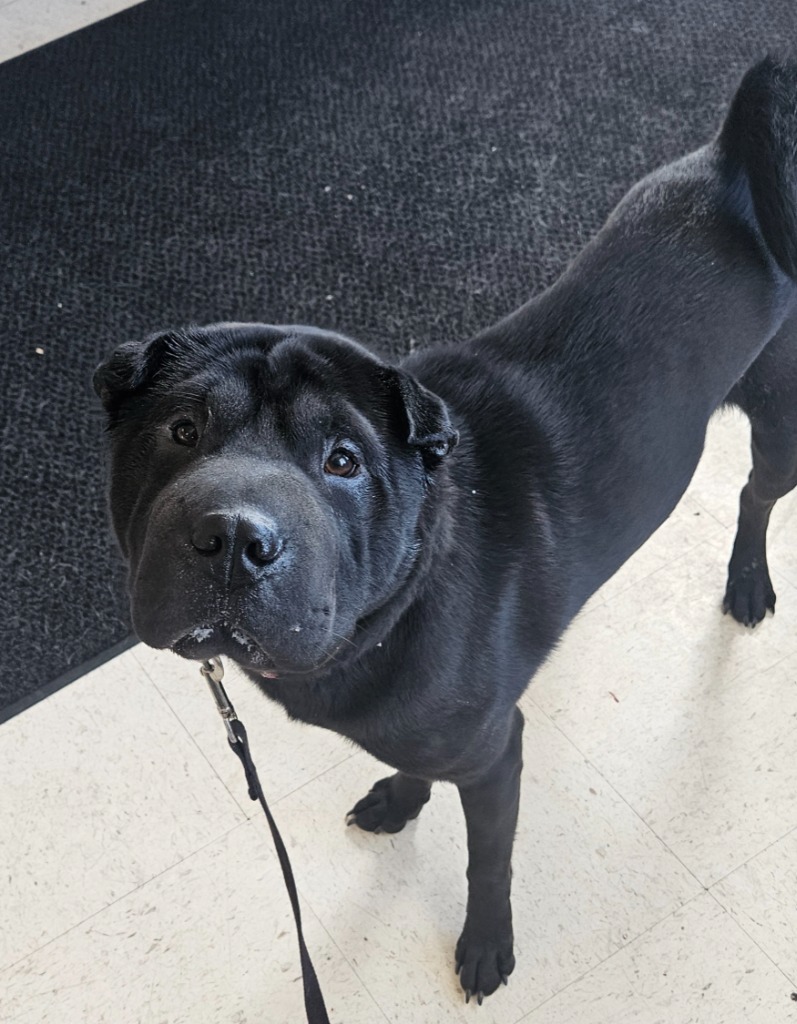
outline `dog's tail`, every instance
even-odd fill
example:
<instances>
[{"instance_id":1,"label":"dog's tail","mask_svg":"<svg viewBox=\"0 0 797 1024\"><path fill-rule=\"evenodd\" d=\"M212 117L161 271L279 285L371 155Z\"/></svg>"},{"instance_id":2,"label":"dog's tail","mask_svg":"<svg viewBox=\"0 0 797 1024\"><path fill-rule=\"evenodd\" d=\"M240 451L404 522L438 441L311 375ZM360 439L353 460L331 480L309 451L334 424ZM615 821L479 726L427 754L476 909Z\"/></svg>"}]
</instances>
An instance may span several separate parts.
<instances>
[{"instance_id":1,"label":"dog's tail","mask_svg":"<svg viewBox=\"0 0 797 1024\"><path fill-rule=\"evenodd\" d=\"M779 61L770 56L753 66L745 75L735 95L718 139L720 149L734 175L740 171L746 176L755 215L765 243L780 268L793 279L797 280L797 61Z\"/></svg>"}]
</instances>

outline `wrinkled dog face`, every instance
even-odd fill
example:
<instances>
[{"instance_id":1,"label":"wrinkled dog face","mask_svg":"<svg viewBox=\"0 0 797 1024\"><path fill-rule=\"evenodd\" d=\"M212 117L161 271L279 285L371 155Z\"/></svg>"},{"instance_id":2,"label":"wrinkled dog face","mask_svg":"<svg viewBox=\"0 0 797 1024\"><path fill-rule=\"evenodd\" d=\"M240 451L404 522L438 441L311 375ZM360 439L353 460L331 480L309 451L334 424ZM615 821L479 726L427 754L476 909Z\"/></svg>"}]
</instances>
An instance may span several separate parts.
<instances>
[{"instance_id":1,"label":"wrinkled dog face","mask_svg":"<svg viewBox=\"0 0 797 1024\"><path fill-rule=\"evenodd\" d=\"M123 345L98 369L94 383L108 411L112 450L111 509L115 531L130 568L129 580L134 628L144 642L198 659L222 653L269 678L312 673L330 663L355 636L358 623L389 600L413 571L421 541L417 531L432 472L457 439L443 402L403 371L388 366L343 337L307 328L225 324L158 335L140 343Z\"/></svg>"}]
</instances>

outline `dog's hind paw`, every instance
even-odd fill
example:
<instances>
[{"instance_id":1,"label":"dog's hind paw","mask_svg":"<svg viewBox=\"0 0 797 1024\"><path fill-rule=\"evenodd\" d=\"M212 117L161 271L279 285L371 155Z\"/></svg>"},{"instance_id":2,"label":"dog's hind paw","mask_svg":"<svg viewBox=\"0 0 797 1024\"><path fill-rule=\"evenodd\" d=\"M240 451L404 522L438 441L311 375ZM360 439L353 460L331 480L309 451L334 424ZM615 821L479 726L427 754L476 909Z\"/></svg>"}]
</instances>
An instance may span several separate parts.
<instances>
[{"instance_id":1,"label":"dog's hind paw","mask_svg":"<svg viewBox=\"0 0 797 1024\"><path fill-rule=\"evenodd\" d=\"M346 819L346 825L355 824L363 830L378 833L395 833L403 829L407 822L417 817L423 806L429 800L429 788L422 783L414 785L402 779L399 774L377 781L367 795L356 803L348 813Z\"/></svg>"},{"instance_id":2,"label":"dog's hind paw","mask_svg":"<svg viewBox=\"0 0 797 1024\"><path fill-rule=\"evenodd\" d=\"M774 614L776 597L766 565L761 565L754 561L737 572L730 572L723 604L723 613L730 612L734 619L746 626L755 627L766 615L768 609Z\"/></svg>"}]
</instances>

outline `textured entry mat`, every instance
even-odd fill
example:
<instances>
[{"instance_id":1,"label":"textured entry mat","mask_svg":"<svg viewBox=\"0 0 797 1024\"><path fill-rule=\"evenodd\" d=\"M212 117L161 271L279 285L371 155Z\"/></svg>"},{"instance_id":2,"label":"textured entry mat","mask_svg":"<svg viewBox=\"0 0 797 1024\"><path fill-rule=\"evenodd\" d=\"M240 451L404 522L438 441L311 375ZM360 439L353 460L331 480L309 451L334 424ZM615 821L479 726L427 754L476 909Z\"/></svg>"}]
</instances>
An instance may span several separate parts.
<instances>
[{"instance_id":1,"label":"textured entry mat","mask_svg":"<svg viewBox=\"0 0 797 1024\"><path fill-rule=\"evenodd\" d=\"M89 384L92 368L113 344L167 324L228 318L309 322L346 331L393 356L434 339L462 337L509 310L549 282L596 229L621 194L640 174L704 141L717 125L724 104L747 63L796 36L797 10L792 0L721 0L582 3L577 0L227 0L153 0L0 66L0 638L0 716L8 716L76 675L80 667L125 641L130 632L121 565L106 527L101 422Z\"/></svg>"}]
</instances>

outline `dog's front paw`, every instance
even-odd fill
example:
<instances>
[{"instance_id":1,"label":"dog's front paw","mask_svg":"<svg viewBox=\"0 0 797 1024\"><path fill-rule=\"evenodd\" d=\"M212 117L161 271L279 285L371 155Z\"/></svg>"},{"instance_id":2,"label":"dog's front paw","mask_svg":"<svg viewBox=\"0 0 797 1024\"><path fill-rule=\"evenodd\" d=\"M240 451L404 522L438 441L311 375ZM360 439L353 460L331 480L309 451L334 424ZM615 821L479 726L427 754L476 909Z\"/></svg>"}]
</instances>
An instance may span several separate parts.
<instances>
[{"instance_id":1,"label":"dog's front paw","mask_svg":"<svg viewBox=\"0 0 797 1024\"><path fill-rule=\"evenodd\" d=\"M417 817L420 811L429 798L429 789L420 785L416 787L402 786L396 775L377 781L367 795L356 803L354 807L348 812L346 820L347 825L355 824L363 830L378 833L395 833L403 829L407 822Z\"/></svg>"},{"instance_id":2,"label":"dog's front paw","mask_svg":"<svg viewBox=\"0 0 797 1024\"><path fill-rule=\"evenodd\" d=\"M723 612L732 614L733 618L744 625L752 627L764 619L768 609L774 613L776 597L766 565L755 561L739 570L731 569L723 602Z\"/></svg>"},{"instance_id":3,"label":"dog's front paw","mask_svg":"<svg viewBox=\"0 0 797 1024\"><path fill-rule=\"evenodd\" d=\"M467 1002L474 995L481 1006L484 996L492 994L502 982L504 986L515 965L511 921L488 929L472 925L467 920L456 947L456 968Z\"/></svg>"}]
</instances>

